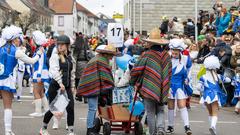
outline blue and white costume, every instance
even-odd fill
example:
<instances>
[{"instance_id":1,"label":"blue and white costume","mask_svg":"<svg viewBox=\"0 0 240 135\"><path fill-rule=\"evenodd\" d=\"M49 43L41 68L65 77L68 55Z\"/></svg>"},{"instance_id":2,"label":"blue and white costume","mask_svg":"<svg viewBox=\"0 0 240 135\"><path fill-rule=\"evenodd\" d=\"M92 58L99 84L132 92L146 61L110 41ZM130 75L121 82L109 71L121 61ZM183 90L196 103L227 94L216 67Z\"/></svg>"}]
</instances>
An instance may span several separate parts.
<instances>
[{"instance_id":1,"label":"blue and white costume","mask_svg":"<svg viewBox=\"0 0 240 135\"><path fill-rule=\"evenodd\" d=\"M186 80L187 81L189 82L188 73L190 72L188 72L191 67L192 63L190 58L187 56L181 55L181 60L173 58L172 59L172 70L171 87L169 93L169 98L172 99L184 99L188 98L187 92L184 88L184 84Z\"/></svg>"},{"instance_id":2,"label":"blue and white costume","mask_svg":"<svg viewBox=\"0 0 240 135\"><path fill-rule=\"evenodd\" d=\"M38 62L36 62L33 66L33 82L36 83L38 82L38 78L41 78L41 82L49 83L49 75L47 63L47 57L45 51L41 56ZM45 34L40 31L34 31L33 34L33 39L37 46L40 46L46 43L47 41L46 36L45 38ZM35 53L34 56L36 55Z\"/></svg>"},{"instance_id":3,"label":"blue and white costume","mask_svg":"<svg viewBox=\"0 0 240 135\"><path fill-rule=\"evenodd\" d=\"M199 85L198 88L200 88L200 92L201 90L203 94L201 98L200 103L203 104L205 103L210 104L214 102L218 101L219 106L221 106L225 104L226 102L226 95L223 91L219 85L219 80L223 82L228 82L232 81L230 79L220 75L216 75L215 73L215 81L213 78L211 71L206 71L206 74L201 77L198 84ZM217 78L218 76L218 80Z\"/></svg>"},{"instance_id":4,"label":"blue and white costume","mask_svg":"<svg viewBox=\"0 0 240 135\"><path fill-rule=\"evenodd\" d=\"M16 79L13 75L14 69L16 67L17 63L16 55L17 47L16 49L15 45L10 44L6 44L0 48L0 58L1 56L0 63L1 68L0 75L0 90L4 90L12 93L16 93L16 89L15 87L16 83Z\"/></svg>"},{"instance_id":5,"label":"blue and white costume","mask_svg":"<svg viewBox=\"0 0 240 135\"><path fill-rule=\"evenodd\" d=\"M184 83L188 82L189 83L188 88L190 88L190 84L189 82L190 76L189 72L192 65L191 58L188 56L187 56L180 54L180 59L172 58L172 74L171 83L171 87L169 91L169 98L172 99L185 99L189 97L187 96L190 96L188 91L185 88L186 84ZM185 46L184 42L180 39L174 39L170 40L169 48L172 49L176 49L182 51L184 50Z\"/></svg>"},{"instance_id":6,"label":"blue and white costume","mask_svg":"<svg viewBox=\"0 0 240 135\"><path fill-rule=\"evenodd\" d=\"M45 51L41 56L38 62L36 62L33 66L34 71L33 74L33 82L36 83L37 83L38 80L36 79L41 78L41 82L49 82L49 75L47 63L47 57ZM35 57L35 54L34 55Z\"/></svg>"},{"instance_id":7,"label":"blue and white costume","mask_svg":"<svg viewBox=\"0 0 240 135\"><path fill-rule=\"evenodd\" d=\"M233 78L232 83L232 85L235 86L234 97L235 98L240 98L240 77L238 74Z\"/></svg>"},{"instance_id":8,"label":"blue and white costume","mask_svg":"<svg viewBox=\"0 0 240 135\"><path fill-rule=\"evenodd\" d=\"M218 74L213 71L214 70L219 68L220 66L220 64L218 58L214 56L210 56L204 60L204 65L207 70L206 69L206 74L201 77L198 84L197 89L202 92L202 96L200 101L201 105L205 103L210 104L217 101L220 107L226 103L226 93L221 89L220 84L221 83L227 82L231 82L231 79Z\"/></svg>"}]
</instances>

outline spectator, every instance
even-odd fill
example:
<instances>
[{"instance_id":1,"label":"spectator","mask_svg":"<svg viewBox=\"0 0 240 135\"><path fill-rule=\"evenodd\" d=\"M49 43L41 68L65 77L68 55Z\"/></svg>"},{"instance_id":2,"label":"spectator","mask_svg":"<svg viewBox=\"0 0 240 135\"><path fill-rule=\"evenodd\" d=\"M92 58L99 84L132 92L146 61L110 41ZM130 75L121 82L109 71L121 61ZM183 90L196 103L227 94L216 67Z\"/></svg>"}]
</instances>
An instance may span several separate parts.
<instances>
[{"instance_id":1,"label":"spectator","mask_svg":"<svg viewBox=\"0 0 240 135\"><path fill-rule=\"evenodd\" d=\"M232 31L235 33L239 32L240 28L240 24L239 13L238 11L234 11L232 15L235 17L234 21L235 19L233 26Z\"/></svg>"},{"instance_id":2,"label":"spectator","mask_svg":"<svg viewBox=\"0 0 240 135\"><path fill-rule=\"evenodd\" d=\"M194 36L195 36L195 26L192 20L190 19L188 19L187 23L184 29L184 34L189 37Z\"/></svg>"},{"instance_id":3,"label":"spectator","mask_svg":"<svg viewBox=\"0 0 240 135\"><path fill-rule=\"evenodd\" d=\"M217 30L217 37L218 37L222 36L224 32L228 29L229 23L231 20L231 14L227 12L227 9L226 8L222 8L221 13L217 16L215 24L216 24Z\"/></svg>"},{"instance_id":4,"label":"spectator","mask_svg":"<svg viewBox=\"0 0 240 135\"><path fill-rule=\"evenodd\" d=\"M206 36L204 35L200 35L198 38L198 42L199 40L198 44L199 48L199 52L197 58L194 62L200 63L204 63L203 62L206 56L210 53L210 49L208 45L208 42L206 40Z\"/></svg>"},{"instance_id":5,"label":"spectator","mask_svg":"<svg viewBox=\"0 0 240 135\"><path fill-rule=\"evenodd\" d=\"M160 27L161 33L162 34L167 34L168 30L169 18L168 20L167 16L163 16L162 19L163 21Z\"/></svg>"}]
</instances>

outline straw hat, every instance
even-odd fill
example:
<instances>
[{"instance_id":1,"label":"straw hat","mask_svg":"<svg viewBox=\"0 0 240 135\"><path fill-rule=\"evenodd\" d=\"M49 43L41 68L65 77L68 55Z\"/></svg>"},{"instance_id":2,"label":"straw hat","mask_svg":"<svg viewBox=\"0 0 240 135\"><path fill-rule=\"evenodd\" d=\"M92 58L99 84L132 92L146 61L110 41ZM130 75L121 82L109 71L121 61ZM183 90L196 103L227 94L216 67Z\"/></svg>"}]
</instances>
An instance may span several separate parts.
<instances>
[{"instance_id":1,"label":"straw hat","mask_svg":"<svg viewBox=\"0 0 240 135\"><path fill-rule=\"evenodd\" d=\"M106 45L104 48L100 48L95 51L101 54L104 54L117 55L121 53L117 52L117 51L116 47L113 46L115 45L109 44L110 45Z\"/></svg>"},{"instance_id":2,"label":"straw hat","mask_svg":"<svg viewBox=\"0 0 240 135\"><path fill-rule=\"evenodd\" d=\"M158 28L154 28L150 33L149 38L147 39L143 39L143 41L148 42L154 44L161 45L165 45L169 44L169 40L161 38L160 32L161 33L159 29Z\"/></svg>"},{"instance_id":3,"label":"straw hat","mask_svg":"<svg viewBox=\"0 0 240 135\"><path fill-rule=\"evenodd\" d=\"M239 11L235 11L231 14L234 16L239 16Z\"/></svg>"}]
</instances>

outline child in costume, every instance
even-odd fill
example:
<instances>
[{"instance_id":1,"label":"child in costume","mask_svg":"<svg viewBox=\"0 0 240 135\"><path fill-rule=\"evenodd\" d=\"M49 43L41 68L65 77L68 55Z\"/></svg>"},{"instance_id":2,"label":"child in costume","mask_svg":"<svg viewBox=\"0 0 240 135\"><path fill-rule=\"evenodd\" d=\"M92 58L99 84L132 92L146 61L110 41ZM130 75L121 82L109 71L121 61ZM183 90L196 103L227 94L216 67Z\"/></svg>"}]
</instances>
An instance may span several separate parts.
<instances>
[{"instance_id":1,"label":"child in costume","mask_svg":"<svg viewBox=\"0 0 240 135\"><path fill-rule=\"evenodd\" d=\"M238 114L240 113L240 67L237 67L236 70L236 74L234 78L233 77L232 85L235 86L234 97L233 101L236 101L237 103L235 107L235 113Z\"/></svg>"},{"instance_id":2,"label":"child in costume","mask_svg":"<svg viewBox=\"0 0 240 135\"><path fill-rule=\"evenodd\" d=\"M218 58L214 56L208 56L204 61L204 65L206 69L206 74L201 77L198 84L197 89L201 91L202 92L202 96L200 102L201 104L205 104L209 113L209 120L210 126L209 130L211 134L212 135L217 135L216 130L216 126L218 118L219 107L224 106L222 105L226 104L227 95L220 86L222 85L224 89L223 82L231 82L231 80L216 73L216 70L220 68L220 63Z\"/></svg>"},{"instance_id":3,"label":"child in costume","mask_svg":"<svg viewBox=\"0 0 240 135\"><path fill-rule=\"evenodd\" d=\"M177 101L178 107L180 110L182 119L184 123L185 132L187 135L191 135L192 133L190 127L189 120L188 111L186 107L186 101L189 96L190 96L188 91L185 86L189 86L189 81L190 83L188 76L189 70L192 64L191 61L190 57L184 55L183 56L181 52L184 50L185 46L184 42L180 39L171 39L169 45L172 61L172 71L171 86L169 91L168 110L168 118L169 124L167 129L167 133L170 134L174 133L174 118L175 100Z\"/></svg>"}]
</instances>

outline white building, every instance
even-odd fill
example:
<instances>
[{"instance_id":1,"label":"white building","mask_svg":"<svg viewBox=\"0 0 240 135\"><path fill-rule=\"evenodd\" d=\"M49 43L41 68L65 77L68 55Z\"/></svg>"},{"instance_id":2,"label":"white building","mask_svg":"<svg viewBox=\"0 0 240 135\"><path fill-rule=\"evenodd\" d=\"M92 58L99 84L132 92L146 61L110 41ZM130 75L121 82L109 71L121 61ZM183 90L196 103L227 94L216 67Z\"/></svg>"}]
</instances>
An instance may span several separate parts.
<instances>
[{"instance_id":1,"label":"white building","mask_svg":"<svg viewBox=\"0 0 240 135\"><path fill-rule=\"evenodd\" d=\"M77 8L77 16L78 32L82 32L83 34L90 35L95 34L93 35L98 35L99 33L99 27L98 29L99 23L99 18L90 11L80 4L78 2L76 6Z\"/></svg>"},{"instance_id":2,"label":"white building","mask_svg":"<svg viewBox=\"0 0 240 135\"><path fill-rule=\"evenodd\" d=\"M54 19L53 20L53 31L60 33L58 34L63 34L67 35L71 37L73 37L75 32L77 32L78 29L76 28L78 27L77 20L77 13L76 4L75 0L49 0L49 8L50 8L55 11Z\"/></svg>"}]
</instances>

